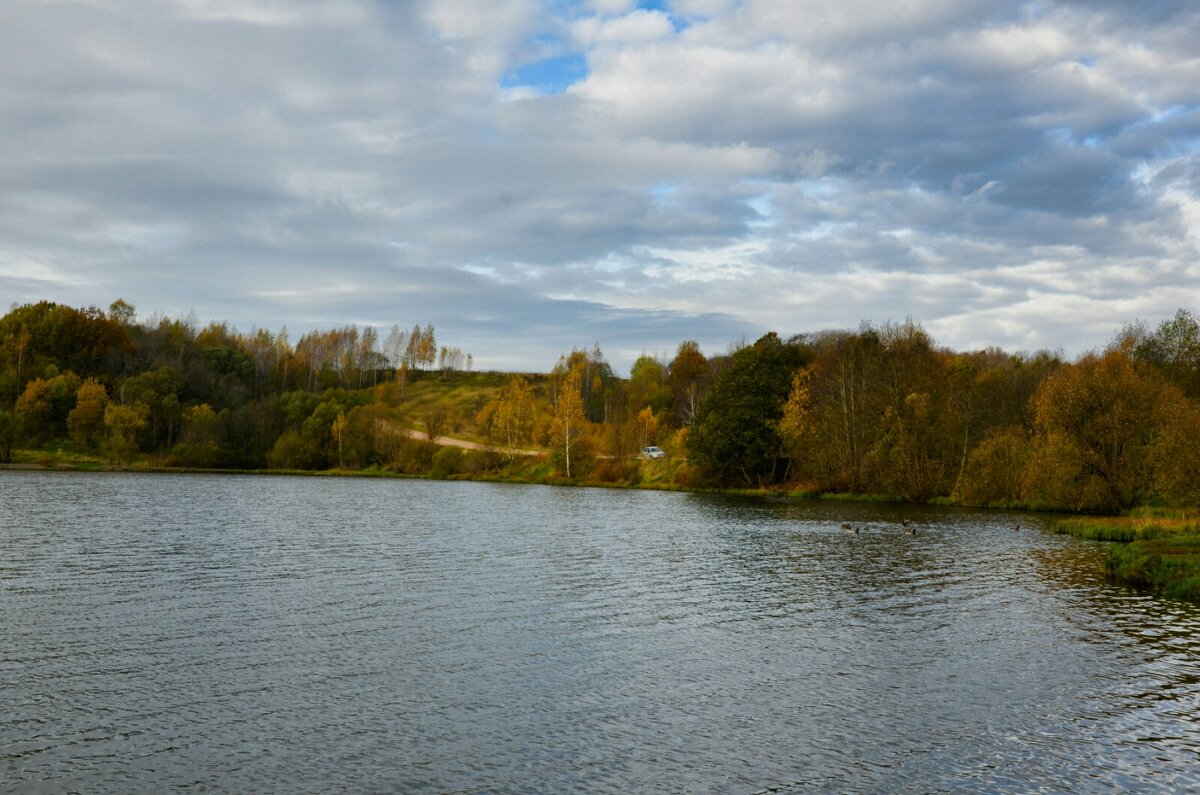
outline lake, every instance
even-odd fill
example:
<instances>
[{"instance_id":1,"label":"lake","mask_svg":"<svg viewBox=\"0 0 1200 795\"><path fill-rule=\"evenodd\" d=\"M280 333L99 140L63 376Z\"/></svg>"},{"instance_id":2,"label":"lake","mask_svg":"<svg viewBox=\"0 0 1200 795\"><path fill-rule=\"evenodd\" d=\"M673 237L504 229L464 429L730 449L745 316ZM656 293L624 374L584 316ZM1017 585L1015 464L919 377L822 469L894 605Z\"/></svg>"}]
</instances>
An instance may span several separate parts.
<instances>
[{"instance_id":1,"label":"lake","mask_svg":"<svg viewBox=\"0 0 1200 795\"><path fill-rule=\"evenodd\" d=\"M0 789L23 792L157 792L168 791L623 793L1178 791L1200 788L1200 609L1108 585L1099 574L1103 545L1051 535L1038 515L819 501L781 502L676 493L397 480L0 471ZM898 532L907 516L918 534Z\"/></svg>"}]
</instances>

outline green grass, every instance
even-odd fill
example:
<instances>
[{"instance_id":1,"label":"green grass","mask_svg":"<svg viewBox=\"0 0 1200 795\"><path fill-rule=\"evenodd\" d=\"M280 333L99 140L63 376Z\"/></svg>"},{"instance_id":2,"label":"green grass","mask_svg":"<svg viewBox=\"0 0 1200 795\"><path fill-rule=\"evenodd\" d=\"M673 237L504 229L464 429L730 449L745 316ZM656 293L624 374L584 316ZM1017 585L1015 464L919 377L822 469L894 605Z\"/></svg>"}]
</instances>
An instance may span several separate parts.
<instances>
[{"instance_id":1,"label":"green grass","mask_svg":"<svg viewBox=\"0 0 1200 795\"><path fill-rule=\"evenodd\" d=\"M1200 520L1192 518L1153 518L1130 515L1113 517L1073 517L1060 519L1051 526L1055 532L1083 539L1126 543L1168 536L1175 536L1200 532Z\"/></svg>"},{"instance_id":2,"label":"green grass","mask_svg":"<svg viewBox=\"0 0 1200 795\"><path fill-rule=\"evenodd\" d=\"M1200 533L1157 537L1116 546L1109 550L1105 562L1105 573L1115 581L1135 587L1145 588L1169 597L1200 603Z\"/></svg>"},{"instance_id":3,"label":"green grass","mask_svg":"<svg viewBox=\"0 0 1200 795\"><path fill-rule=\"evenodd\" d=\"M1105 561L1105 572L1111 580L1133 587L1142 588L1174 598L1200 602L1200 513L1193 509L1142 508L1131 512L1129 516L1109 517L1076 517L1060 520L1052 526L1055 531L1079 538L1118 543L1108 550Z\"/></svg>"},{"instance_id":4,"label":"green grass","mask_svg":"<svg viewBox=\"0 0 1200 795\"><path fill-rule=\"evenodd\" d=\"M104 459L95 453L76 451L67 442L55 442L41 449L14 449L11 463L17 465L30 465L52 469L59 469L97 471L107 468L108 464Z\"/></svg>"}]
</instances>

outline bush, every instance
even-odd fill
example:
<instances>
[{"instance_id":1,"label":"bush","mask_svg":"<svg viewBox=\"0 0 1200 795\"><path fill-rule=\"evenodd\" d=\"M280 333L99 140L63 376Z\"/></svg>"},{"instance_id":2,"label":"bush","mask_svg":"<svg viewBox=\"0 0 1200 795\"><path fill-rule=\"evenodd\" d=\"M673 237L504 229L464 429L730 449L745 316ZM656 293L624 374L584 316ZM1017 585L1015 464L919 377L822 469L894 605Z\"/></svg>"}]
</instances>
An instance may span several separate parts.
<instances>
[{"instance_id":1,"label":"bush","mask_svg":"<svg viewBox=\"0 0 1200 795\"><path fill-rule=\"evenodd\" d=\"M403 474L418 475L430 473L435 453L439 450L438 446L426 441L406 439L398 447L394 460L394 468Z\"/></svg>"},{"instance_id":2,"label":"bush","mask_svg":"<svg viewBox=\"0 0 1200 795\"><path fill-rule=\"evenodd\" d=\"M593 480L604 483L624 483L632 485L642 481L639 462L619 459L608 459L598 464L594 469L591 476Z\"/></svg>"},{"instance_id":3,"label":"bush","mask_svg":"<svg viewBox=\"0 0 1200 795\"><path fill-rule=\"evenodd\" d=\"M176 444L172 450L173 462L183 466L197 468L213 468L219 464L219 449L215 442L209 441L190 443L183 442Z\"/></svg>"},{"instance_id":4,"label":"bush","mask_svg":"<svg viewBox=\"0 0 1200 795\"><path fill-rule=\"evenodd\" d=\"M274 469L309 469L314 468L320 452L312 449L312 445L298 431L290 430L285 432L278 438L267 456L268 465Z\"/></svg>"},{"instance_id":5,"label":"bush","mask_svg":"<svg viewBox=\"0 0 1200 795\"><path fill-rule=\"evenodd\" d=\"M431 461L430 473L433 477L444 479L462 472L463 454L460 448L452 446L440 447L433 455Z\"/></svg>"}]
</instances>

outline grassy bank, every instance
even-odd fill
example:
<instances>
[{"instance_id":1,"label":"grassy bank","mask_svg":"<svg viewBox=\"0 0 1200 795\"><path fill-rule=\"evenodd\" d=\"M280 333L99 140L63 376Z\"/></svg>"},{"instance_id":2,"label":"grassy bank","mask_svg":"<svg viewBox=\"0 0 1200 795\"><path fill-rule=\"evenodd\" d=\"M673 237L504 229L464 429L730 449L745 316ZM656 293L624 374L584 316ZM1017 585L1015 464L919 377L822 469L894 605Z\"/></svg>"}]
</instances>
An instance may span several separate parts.
<instances>
[{"instance_id":1,"label":"grassy bank","mask_svg":"<svg viewBox=\"0 0 1200 795\"><path fill-rule=\"evenodd\" d=\"M1073 517L1060 520L1054 526L1054 531L1085 539L1116 542L1108 551L1105 561L1105 573L1114 581L1176 598L1200 603L1200 513L1195 511L1140 509L1127 516L1107 517Z\"/></svg>"}]
</instances>

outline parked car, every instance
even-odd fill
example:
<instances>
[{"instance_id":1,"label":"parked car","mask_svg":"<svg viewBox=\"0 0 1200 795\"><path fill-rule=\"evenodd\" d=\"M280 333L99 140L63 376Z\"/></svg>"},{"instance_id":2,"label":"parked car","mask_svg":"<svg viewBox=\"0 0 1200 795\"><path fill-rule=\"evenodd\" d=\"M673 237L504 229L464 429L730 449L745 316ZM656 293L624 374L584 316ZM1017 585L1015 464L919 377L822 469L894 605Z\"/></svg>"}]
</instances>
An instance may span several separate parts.
<instances>
[{"instance_id":1,"label":"parked car","mask_svg":"<svg viewBox=\"0 0 1200 795\"><path fill-rule=\"evenodd\" d=\"M647 446L642 448L641 455L642 459L653 459L664 458L666 454L659 446Z\"/></svg>"}]
</instances>

